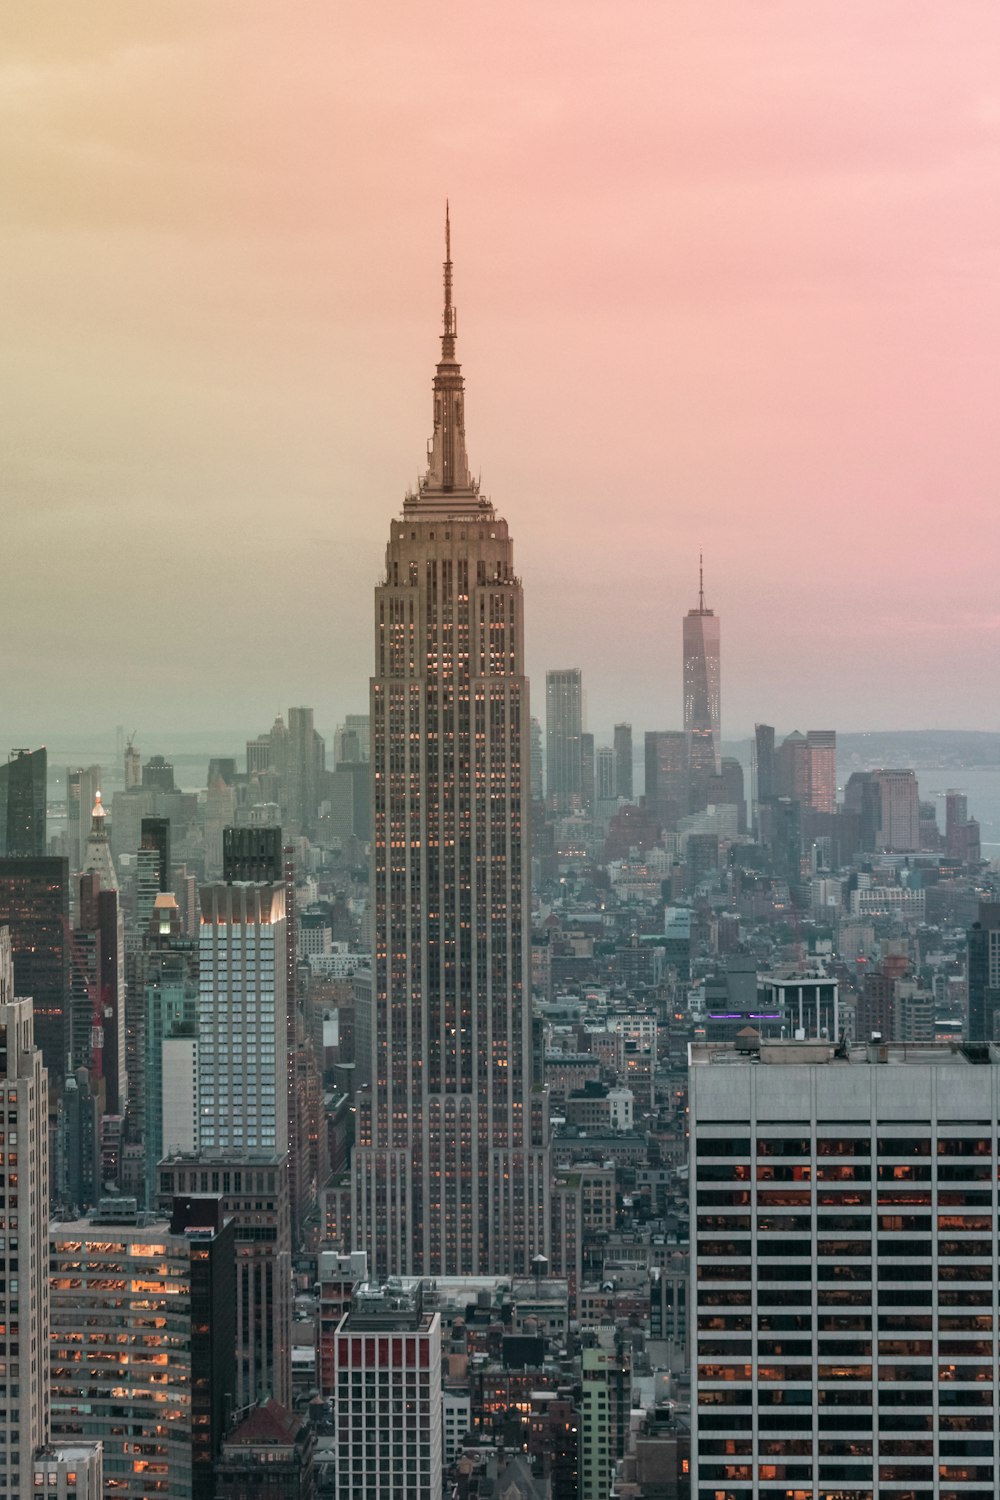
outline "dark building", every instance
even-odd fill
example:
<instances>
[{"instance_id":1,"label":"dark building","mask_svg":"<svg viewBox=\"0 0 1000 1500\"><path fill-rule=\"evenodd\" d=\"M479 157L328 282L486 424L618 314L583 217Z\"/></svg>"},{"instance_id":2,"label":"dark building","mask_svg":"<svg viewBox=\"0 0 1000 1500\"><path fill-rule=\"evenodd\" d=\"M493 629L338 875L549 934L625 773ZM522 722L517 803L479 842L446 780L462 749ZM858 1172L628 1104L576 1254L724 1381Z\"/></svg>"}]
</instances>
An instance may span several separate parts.
<instances>
[{"instance_id":1,"label":"dark building","mask_svg":"<svg viewBox=\"0 0 1000 1500\"><path fill-rule=\"evenodd\" d=\"M10 927L13 956L15 996L33 999L35 1042L41 1049L50 1080L61 1080L66 1070L66 1056L69 1045L69 891L67 859L58 857L0 858L0 924Z\"/></svg>"},{"instance_id":2,"label":"dark building","mask_svg":"<svg viewBox=\"0 0 1000 1500\"><path fill-rule=\"evenodd\" d=\"M980 902L979 918L968 931L968 1038L972 1041L988 1041L998 1039L998 1017L1000 1013L1000 902Z\"/></svg>"},{"instance_id":3,"label":"dark building","mask_svg":"<svg viewBox=\"0 0 1000 1500\"><path fill-rule=\"evenodd\" d=\"M754 747L756 772L756 799L758 803L770 801L775 795L775 731L773 726L758 723L755 727Z\"/></svg>"},{"instance_id":4,"label":"dark building","mask_svg":"<svg viewBox=\"0 0 1000 1500\"><path fill-rule=\"evenodd\" d=\"M615 785L615 795L631 802L633 795L633 754L632 727L630 723L624 722L614 725Z\"/></svg>"},{"instance_id":5,"label":"dark building","mask_svg":"<svg viewBox=\"0 0 1000 1500\"><path fill-rule=\"evenodd\" d=\"M747 810L745 797L743 768L739 760L729 757L724 757L721 762L721 768L719 774L707 778L704 782L706 805L731 805L737 808L739 834L747 833Z\"/></svg>"},{"instance_id":6,"label":"dark building","mask_svg":"<svg viewBox=\"0 0 1000 1500\"><path fill-rule=\"evenodd\" d=\"M45 747L36 750L12 749L7 763L0 767L0 855L30 858L45 856L46 851L47 754Z\"/></svg>"},{"instance_id":7,"label":"dark building","mask_svg":"<svg viewBox=\"0 0 1000 1500\"><path fill-rule=\"evenodd\" d=\"M172 793L176 790L173 766L161 755L154 755L142 768L142 787L147 788L152 788L165 793Z\"/></svg>"},{"instance_id":8,"label":"dark building","mask_svg":"<svg viewBox=\"0 0 1000 1500\"><path fill-rule=\"evenodd\" d=\"M142 817L140 849L156 851L157 857L158 891L164 892L170 889L170 819L162 817Z\"/></svg>"},{"instance_id":9,"label":"dark building","mask_svg":"<svg viewBox=\"0 0 1000 1500\"><path fill-rule=\"evenodd\" d=\"M97 1096L91 1087L87 1068L80 1068L65 1079L60 1118L62 1137L62 1179L58 1187L58 1196L66 1205L80 1213L96 1204L100 1195L99 1117Z\"/></svg>"},{"instance_id":10,"label":"dark building","mask_svg":"<svg viewBox=\"0 0 1000 1500\"><path fill-rule=\"evenodd\" d=\"M232 757L211 757L209 764L206 786L210 786L214 783L221 780L226 786L231 787L237 785L237 766L236 759Z\"/></svg>"},{"instance_id":11,"label":"dark building","mask_svg":"<svg viewBox=\"0 0 1000 1500\"><path fill-rule=\"evenodd\" d=\"M248 881L278 883L284 879L284 864L281 828L273 825L243 827L226 827L223 831L223 878L227 883Z\"/></svg>"},{"instance_id":12,"label":"dark building","mask_svg":"<svg viewBox=\"0 0 1000 1500\"><path fill-rule=\"evenodd\" d=\"M581 806L587 810L592 810L595 798L595 745L594 734L587 732L583 732L580 737L581 767Z\"/></svg>"},{"instance_id":13,"label":"dark building","mask_svg":"<svg viewBox=\"0 0 1000 1500\"><path fill-rule=\"evenodd\" d=\"M186 1236L190 1246L192 1346L191 1364L192 1500L215 1500L214 1465L234 1412L236 1368L236 1244L233 1218L225 1216L222 1198L215 1196L174 1197L170 1233ZM271 1496L285 1493L279 1489L271 1489Z\"/></svg>"},{"instance_id":14,"label":"dark building","mask_svg":"<svg viewBox=\"0 0 1000 1500\"><path fill-rule=\"evenodd\" d=\"M684 731L647 731L645 735L645 804L663 824L673 828L680 817L686 815L689 809L687 744Z\"/></svg>"},{"instance_id":15,"label":"dark building","mask_svg":"<svg viewBox=\"0 0 1000 1500\"><path fill-rule=\"evenodd\" d=\"M80 920L76 940L89 937L94 961L87 988L92 996L95 982L99 990L99 1008L90 1006L92 1014L100 1013L101 1072L104 1082L104 1112L111 1114L124 1114L127 1093L126 1080L124 1005L125 997L123 931L119 908L119 893L115 890L101 889L99 875L89 870L80 879ZM89 1066L91 1061L78 1037L82 1026L73 1027L73 1054L77 1065ZM83 1007L74 1005L78 1020L82 1023L85 1013ZM74 988L80 983L76 976Z\"/></svg>"},{"instance_id":16,"label":"dark building","mask_svg":"<svg viewBox=\"0 0 1000 1500\"><path fill-rule=\"evenodd\" d=\"M252 1411L225 1439L216 1467L215 1500L314 1500L316 1489L314 1460L315 1438L305 1419L290 1412L272 1398Z\"/></svg>"}]
</instances>

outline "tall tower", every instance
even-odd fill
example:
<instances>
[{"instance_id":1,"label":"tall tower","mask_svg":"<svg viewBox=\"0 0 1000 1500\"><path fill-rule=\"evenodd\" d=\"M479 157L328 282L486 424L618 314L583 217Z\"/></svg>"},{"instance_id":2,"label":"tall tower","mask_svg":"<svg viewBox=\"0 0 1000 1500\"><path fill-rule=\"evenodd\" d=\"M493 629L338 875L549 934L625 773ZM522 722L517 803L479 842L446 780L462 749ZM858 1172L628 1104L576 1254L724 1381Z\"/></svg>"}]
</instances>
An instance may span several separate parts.
<instances>
[{"instance_id":1,"label":"tall tower","mask_svg":"<svg viewBox=\"0 0 1000 1500\"><path fill-rule=\"evenodd\" d=\"M544 1087L533 1083L531 1062L529 883L529 702L524 666L523 599L507 527L470 473L465 447L464 382L456 356L449 224L447 218L442 349L433 383L433 426L428 469L391 525L384 578L375 589L375 674L371 680L373 977L369 1088L359 1096L353 1175L353 1230L356 1248L367 1250L373 1275L527 1273L533 1256L548 1249L548 1105Z\"/></svg>"},{"instance_id":2,"label":"tall tower","mask_svg":"<svg viewBox=\"0 0 1000 1500\"><path fill-rule=\"evenodd\" d=\"M558 813L579 810L583 799L583 697L582 674L579 668L550 670L546 674L546 786L549 808Z\"/></svg>"},{"instance_id":3,"label":"tall tower","mask_svg":"<svg viewBox=\"0 0 1000 1500\"><path fill-rule=\"evenodd\" d=\"M36 1450L48 1441L50 1421L48 1353L49 1334L48 1255L48 1103L47 1074L33 1036L32 1000L14 998L14 972L10 932L0 926L0 1082L5 1098L6 1143L17 1147L0 1157L0 1192L4 1194L6 1232L0 1239L0 1273L5 1287L3 1328L0 1332L0 1355L12 1400L0 1414L0 1494L18 1500L33 1495L32 1462Z\"/></svg>"},{"instance_id":4,"label":"tall tower","mask_svg":"<svg viewBox=\"0 0 1000 1500\"><path fill-rule=\"evenodd\" d=\"M697 608L690 610L683 620L683 686L684 730L686 738L689 769L692 776L721 774L720 651L720 620L705 605L703 582L703 562L699 557L699 602Z\"/></svg>"}]
</instances>

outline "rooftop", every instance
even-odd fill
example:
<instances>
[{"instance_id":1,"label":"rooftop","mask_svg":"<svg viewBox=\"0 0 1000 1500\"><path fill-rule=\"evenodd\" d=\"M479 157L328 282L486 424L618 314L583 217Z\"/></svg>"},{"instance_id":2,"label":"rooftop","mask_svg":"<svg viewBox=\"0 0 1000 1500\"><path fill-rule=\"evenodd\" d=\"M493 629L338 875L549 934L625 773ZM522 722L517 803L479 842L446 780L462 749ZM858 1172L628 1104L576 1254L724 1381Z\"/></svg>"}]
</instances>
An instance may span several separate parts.
<instances>
[{"instance_id":1,"label":"rooftop","mask_svg":"<svg viewBox=\"0 0 1000 1500\"><path fill-rule=\"evenodd\" d=\"M815 1066L829 1064L935 1066L968 1066L1000 1063L1000 1045L989 1042L967 1042L961 1041L900 1043L878 1041L836 1043L818 1040L755 1041L743 1037L733 1040L714 1042L696 1042L689 1044L689 1061L692 1066L744 1064L778 1066Z\"/></svg>"}]
</instances>

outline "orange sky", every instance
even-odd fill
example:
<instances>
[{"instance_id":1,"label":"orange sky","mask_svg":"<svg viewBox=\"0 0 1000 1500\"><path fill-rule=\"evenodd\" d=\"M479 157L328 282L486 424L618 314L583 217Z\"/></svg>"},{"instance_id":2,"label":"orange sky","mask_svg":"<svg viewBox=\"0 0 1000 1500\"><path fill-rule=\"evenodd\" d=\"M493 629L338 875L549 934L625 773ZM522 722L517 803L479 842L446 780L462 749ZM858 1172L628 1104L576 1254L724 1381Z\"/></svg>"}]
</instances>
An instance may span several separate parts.
<instances>
[{"instance_id":1,"label":"orange sky","mask_svg":"<svg viewBox=\"0 0 1000 1500\"><path fill-rule=\"evenodd\" d=\"M680 723L680 617L696 600L698 546L705 546L707 600L722 616L724 733L742 735L758 717L783 726L997 728L1000 324L1000 7L995 2L686 0L329 1L169 0L7 6L0 21L0 173L5 309L2 469L5 640L2 705L8 744L35 742L65 727L250 728L295 702L314 703L321 729L367 704L372 596L391 516L423 464L437 345L443 200L450 195L470 458L512 527L528 600L529 661L538 709L546 666L582 666L595 731L625 716L639 729Z\"/></svg>"}]
</instances>

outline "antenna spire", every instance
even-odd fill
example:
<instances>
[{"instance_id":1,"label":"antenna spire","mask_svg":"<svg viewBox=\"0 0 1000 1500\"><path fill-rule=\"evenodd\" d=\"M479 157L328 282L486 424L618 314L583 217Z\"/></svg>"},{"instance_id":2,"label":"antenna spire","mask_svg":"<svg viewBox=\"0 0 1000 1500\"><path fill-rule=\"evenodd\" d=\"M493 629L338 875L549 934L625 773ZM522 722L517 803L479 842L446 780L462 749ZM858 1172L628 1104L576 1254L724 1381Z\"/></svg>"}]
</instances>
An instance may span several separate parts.
<instances>
[{"instance_id":1,"label":"antenna spire","mask_svg":"<svg viewBox=\"0 0 1000 1500\"><path fill-rule=\"evenodd\" d=\"M450 204L446 198L446 213L445 230L446 256L444 264L444 297L442 355L442 360L455 360L455 340L457 332L457 319L452 300L452 267L450 237Z\"/></svg>"},{"instance_id":2,"label":"antenna spire","mask_svg":"<svg viewBox=\"0 0 1000 1500\"><path fill-rule=\"evenodd\" d=\"M703 554L700 550L699 555L699 612L704 613L704 608L703 567Z\"/></svg>"}]
</instances>

